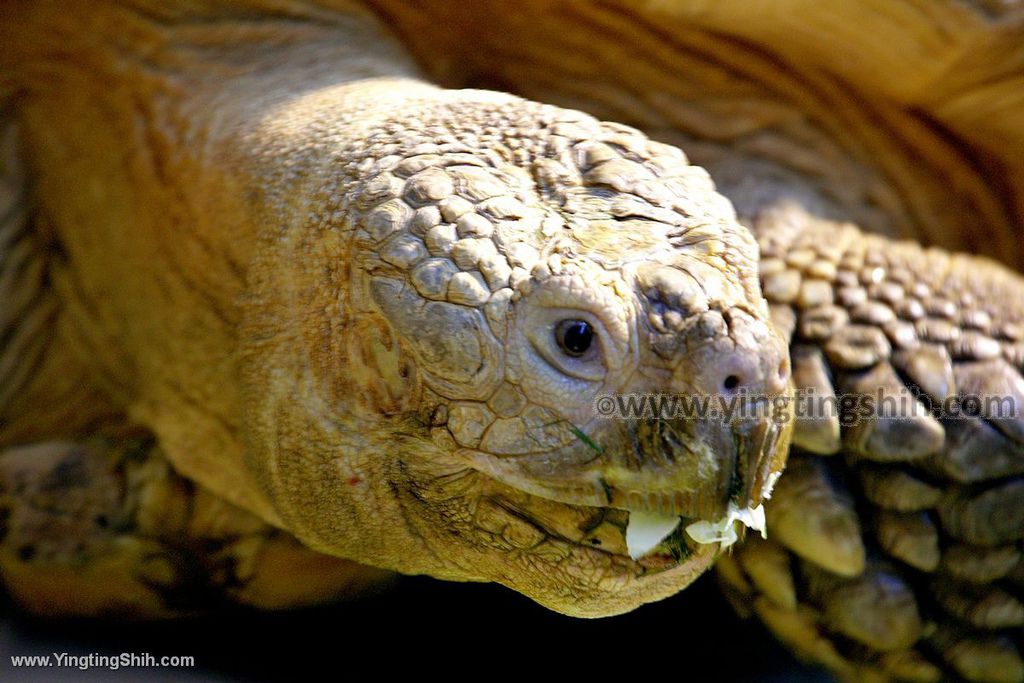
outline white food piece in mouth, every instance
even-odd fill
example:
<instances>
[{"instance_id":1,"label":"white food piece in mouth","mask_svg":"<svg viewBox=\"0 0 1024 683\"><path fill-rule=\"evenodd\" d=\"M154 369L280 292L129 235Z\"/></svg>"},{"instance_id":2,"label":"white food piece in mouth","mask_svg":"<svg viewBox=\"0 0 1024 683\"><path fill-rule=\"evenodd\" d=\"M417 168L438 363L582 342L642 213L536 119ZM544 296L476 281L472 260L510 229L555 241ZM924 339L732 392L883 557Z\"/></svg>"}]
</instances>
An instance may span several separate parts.
<instances>
[{"instance_id":1,"label":"white food piece in mouth","mask_svg":"<svg viewBox=\"0 0 1024 683\"><path fill-rule=\"evenodd\" d=\"M739 537L734 525L734 521L739 521L749 528L757 530L761 533L762 538L767 538L765 514L763 505L759 505L755 508L738 508L735 503L730 502L726 515L716 522L702 521L694 522L686 527L686 532L692 539L701 544L720 543L723 550L735 543Z\"/></svg>"},{"instance_id":2,"label":"white food piece in mouth","mask_svg":"<svg viewBox=\"0 0 1024 683\"><path fill-rule=\"evenodd\" d=\"M762 496L762 500L769 500L774 490L776 483L782 474L782 470L777 471L769 474L763 487Z\"/></svg>"},{"instance_id":3,"label":"white food piece in mouth","mask_svg":"<svg viewBox=\"0 0 1024 683\"><path fill-rule=\"evenodd\" d=\"M680 516L670 516L654 513L630 511L626 532L626 542L628 553L632 559L638 560L659 544L678 527L681 521Z\"/></svg>"}]
</instances>

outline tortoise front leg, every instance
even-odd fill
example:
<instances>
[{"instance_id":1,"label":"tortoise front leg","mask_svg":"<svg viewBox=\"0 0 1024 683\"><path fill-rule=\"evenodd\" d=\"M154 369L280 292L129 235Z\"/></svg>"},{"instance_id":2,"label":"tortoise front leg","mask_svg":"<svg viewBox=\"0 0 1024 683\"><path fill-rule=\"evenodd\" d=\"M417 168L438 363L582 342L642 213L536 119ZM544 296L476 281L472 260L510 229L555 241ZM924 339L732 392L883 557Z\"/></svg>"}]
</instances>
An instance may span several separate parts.
<instances>
[{"instance_id":1,"label":"tortoise front leg","mask_svg":"<svg viewBox=\"0 0 1024 683\"><path fill-rule=\"evenodd\" d=\"M30 611L46 615L115 615L145 618L175 616L233 605L279 608L305 605L337 599L386 579L389 573L311 551L289 536L177 475L147 437L114 439L95 438L82 443L49 442L9 449L0 454L0 576L13 597Z\"/></svg>"},{"instance_id":2,"label":"tortoise front leg","mask_svg":"<svg viewBox=\"0 0 1024 683\"><path fill-rule=\"evenodd\" d=\"M730 593L751 609L789 646L851 680L936 681L947 678L1010 683L1024 681L1022 626L1024 619L1024 279L990 261L864 234L850 225L821 220L792 205L767 210L752 222L762 251L761 277L777 325L790 337L798 415L789 464L766 508L769 539L753 539L721 562L718 573ZM821 410L833 399L839 405L836 412Z\"/></svg>"}]
</instances>

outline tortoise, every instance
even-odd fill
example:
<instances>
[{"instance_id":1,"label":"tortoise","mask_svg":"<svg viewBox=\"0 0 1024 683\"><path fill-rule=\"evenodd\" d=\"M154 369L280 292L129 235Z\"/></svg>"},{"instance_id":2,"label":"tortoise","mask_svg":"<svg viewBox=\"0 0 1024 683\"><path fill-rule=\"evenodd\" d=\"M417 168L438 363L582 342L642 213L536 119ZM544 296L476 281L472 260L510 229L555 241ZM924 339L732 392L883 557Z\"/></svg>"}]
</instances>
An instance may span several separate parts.
<instances>
[{"instance_id":1,"label":"tortoise","mask_svg":"<svg viewBox=\"0 0 1024 683\"><path fill-rule=\"evenodd\" d=\"M611 616L676 593L714 565L724 592L795 651L847 679L1023 681L1024 562L1024 285L1019 228L1024 212L1024 10L1016 0L863 3L531 0L519 3L364 0L195 2L14 0L0 8L0 216L0 568L7 591L30 612L146 619L233 605L279 608L323 602L367 590L398 573L501 583L558 612L583 617ZM769 399L771 414L602 414L653 396ZM838 410L810 410L816 397ZM882 409L859 412L871 395Z\"/></svg>"}]
</instances>

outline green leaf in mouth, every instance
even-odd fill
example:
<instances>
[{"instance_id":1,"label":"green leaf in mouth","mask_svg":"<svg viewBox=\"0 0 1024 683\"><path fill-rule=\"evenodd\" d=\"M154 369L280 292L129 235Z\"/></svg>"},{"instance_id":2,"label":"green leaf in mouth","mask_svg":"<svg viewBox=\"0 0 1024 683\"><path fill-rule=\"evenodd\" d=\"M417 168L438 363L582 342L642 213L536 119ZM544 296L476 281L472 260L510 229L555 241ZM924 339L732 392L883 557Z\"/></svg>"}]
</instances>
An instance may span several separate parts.
<instances>
[{"instance_id":1,"label":"green leaf in mouth","mask_svg":"<svg viewBox=\"0 0 1024 683\"><path fill-rule=\"evenodd\" d=\"M581 441L596 453L599 454L603 454L603 449L589 437L580 429L576 426L571 424L569 426L570 431Z\"/></svg>"}]
</instances>

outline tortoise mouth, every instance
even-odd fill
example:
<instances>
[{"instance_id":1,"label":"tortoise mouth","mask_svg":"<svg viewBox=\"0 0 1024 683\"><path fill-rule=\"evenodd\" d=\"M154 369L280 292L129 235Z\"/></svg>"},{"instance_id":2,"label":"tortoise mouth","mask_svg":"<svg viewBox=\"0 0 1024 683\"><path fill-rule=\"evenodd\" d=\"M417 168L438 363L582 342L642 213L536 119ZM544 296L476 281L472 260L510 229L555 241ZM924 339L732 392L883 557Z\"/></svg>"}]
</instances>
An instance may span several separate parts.
<instances>
[{"instance_id":1,"label":"tortoise mouth","mask_svg":"<svg viewBox=\"0 0 1024 683\"><path fill-rule=\"evenodd\" d=\"M630 512L618 508L575 505L553 501L516 490L520 497L515 503L491 497L488 503L499 505L542 533L546 540L524 552L532 557L525 561L557 587L568 581L575 583L571 604L550 596L547 589L539 589L531 580L528 591L517 585L514 572L491 579L529 595L540 603L567 614L588 617L604 617L629 611L643 604L669 597L684 589L711 568L720 551L718 544L699 544L685 534L685 520L639 558L630 556L627 540ZM551 510L556 510L568 516L551 519ZM513 563L518 562L514 554L506 558ZM555 596L562 592L556 588Z\"/></svg>"},{"instance_id":2,"label":"tortoise mouth","mask_svg":"<svg viewBox=\"0 0 1024 683\"><path fill-rule=\"evenodd\" d=\"M645 513L604 505L593 506L558 501L510 485L480 472L474 472L488 479L487 491L477 504L478 508L485 507L498 514L476 516L477 524L485 531L494 533L497 525L488 524L488 518L501 518L503 540L524 551L525 534L522 526L531 527L544 535L543 541L530 547L543 555L550 545L566 553L582 555L595 564L640 578L682 568L709 564L719 550L719 543L702 543L686 532L689 527L701 520L676 515L673 526L640 552L631 547L630 530L631 517Z\"/></svg>"},{"instance_id":3,"label":"tortoise mouth","mask_svg":"<svg viewBox=\"0 0 1024 683\"><path fill-rule=\"evenodd\" d=\"M475 517L485 531L512 536L504 539L513 547L529 538L531 542L540 540L591 555L595 553L614 559L614 565L637 576L669 570L695 559L706 559L739 540L747 527L766 533L762 500L769 496L782 464L776 457L784 428L769 421L748 429L734 429L729 453L716 453L717 460L728 464L727 471L701 481L699 491L675 489L672 477L659 478L657 471L644 478L647 491L618 488L610 470L588 470L585 476L557 475L557 468L545 479L529 476L514 467L518 456L504 457L468 450L458 452L464 462L468 462L474 475L488 480L481 488L483 505L493 507L493 513Z\"/></svg>"},{"instance_id":4,"label":"tortoise mouth","mask_svg":"<svg viewBox=\"0 0 1024 683\"><path fill-rule=\"evenodd\" d=\"M766 418L731 421L644 419L599 439L574 426L575 442L530 452L494 453L474 448L458 448L453 453L472 468L502 482L538 496L570 504L617 508L679 516L704 518L722 514L730 501L745 507L760 500L772 474L782 469L784 459L777 456L787 448L791 429L789 422ZM689 438L679 438L673 431L672 422L689 422ZM676 438L665 439L665 432Z\"/></svg>"},{"instance_id":5,"label":"tortoise mouth","mask_svg":"<svg viewBox=\"0 0 1024 683\"><path fill-rule=\"evenodd\" d=\"M572 452L563 460L564 448L540 453L503 456L462 448L456 454L477 472L526 495L583 510L605 510L604 519L616 521L629 555L636 559L660 553L663 557L684 557L695 549L694 543L704 545L721 541L726 547L739 539L732 527L737 520L764 533L763 500L769 496L785 459L777 456L785 450L786 427L771 420L757 420L744 424L720 425L706 434L711 438L676 444L674 457L647 457L641 466L631 468L627 465L638 460L633 454L605 452L587 462L561 465L577 454ZM657 419L646 431L657 431ZM627 449L645 445L625 444Z\"/></svg>"},{"instance_id":6,"label":"tortoise mouth","mask_svg":"<svg viewBox=\"0 0 1024 683\"><path fill-rule=\"evenodd\" d=\"M775 473L784 463L785 443L767 438L749 440L758 467L751 468L731 460L737 453L731 433L720 449L702 448L716 476L672 477L672 467L680 467L681 459L659 472L648 457L639 468L618 471L641 473L643 499L617 495L632 490L609 488L607 477L628 454L611 451L611 439L598 441L609 461L604 463L593 458L597 453L578 441L577 450L504 455L468 449L445 449L433 457L402 460L401 476L411 484L397 488L404 507L436 555L450 556L453 547L472 548L475 557L471 575L507 586L555 610L571 615L595 617L622 613L679 592L710 568L723 546L740 539L744 531L743 518L732 508L745 506L744 486L720 487L720 474L744 483L753 472ZM647 492L696 494L702 486L707 506L662 509ZM630 533L638 515L655 516L639 527L645 534ZM695 523L705 525L703 538L696 538L689 532ZM708 442L689 438L685 445L690 451ZM460 564L451 575L460 577L468 568ZM532 470L515 466L529 458ZM754 499L759 503L766 488L759 488ZM628 441L618 440L613 443L632 448ZM551 466L546 471L541 468L546 457ZM559 487L552 496L551 483ZM509 465L504 471L494 465Z\"/></svg>"}]
</instances>

